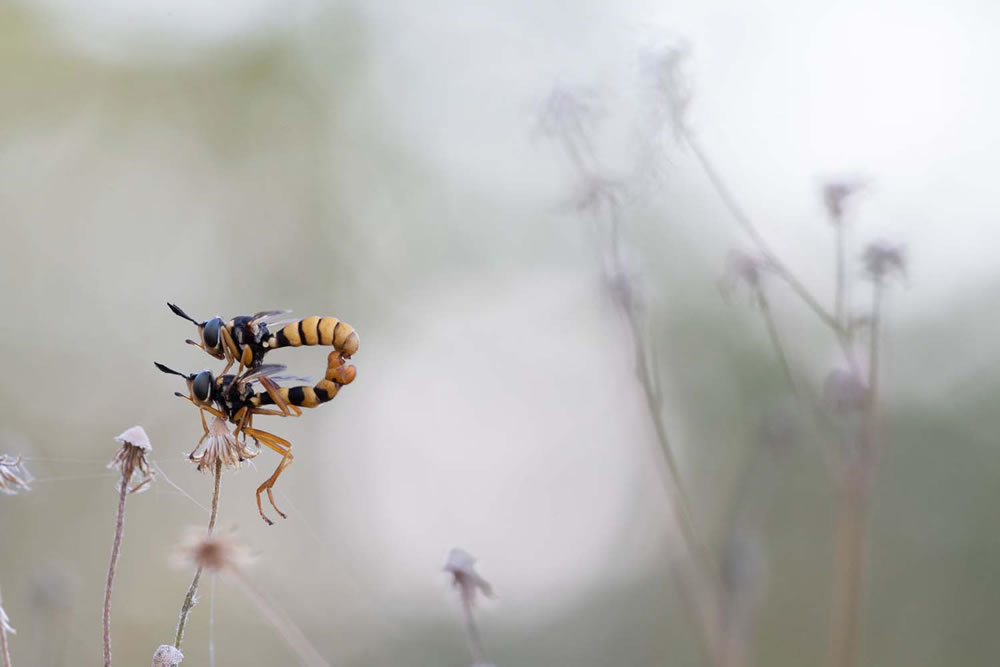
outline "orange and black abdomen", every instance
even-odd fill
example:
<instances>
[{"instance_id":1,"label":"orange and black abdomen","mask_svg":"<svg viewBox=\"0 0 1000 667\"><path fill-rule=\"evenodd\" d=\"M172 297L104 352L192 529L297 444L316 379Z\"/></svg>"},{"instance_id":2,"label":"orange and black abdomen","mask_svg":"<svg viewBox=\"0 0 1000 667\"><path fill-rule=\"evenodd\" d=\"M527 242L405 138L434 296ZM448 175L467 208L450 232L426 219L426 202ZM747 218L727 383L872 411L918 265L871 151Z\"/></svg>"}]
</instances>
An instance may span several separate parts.
<instances>
[{"instance_id":1,"label":"orange and black abdomen","mask_svg":"<svg viewBox=\"0 0 1000 667\"><path fill-rule=\"evenodd\" d=\"M334 347L344 358L349 358L358 351L360 342L358 335L351 326L334 317L323 317L311 316L298 321L290 323L272 335L271 348L321 345Z\"/></svg>"},{"instance_id":2,"label":"orange and black abdomen","mask_svg":"<svg viewBox=\"0 0 1000 667\"><path fill-rule=\"evenodd\" d=\"M341 386L335 382L325 379L313 386L280 387L279 393L284 401L289 404L301 407L312 408L334 399ZM251 401L257 406L272 405L273 401L268 393L257 394Z\"/></svg>"}]
</instances>

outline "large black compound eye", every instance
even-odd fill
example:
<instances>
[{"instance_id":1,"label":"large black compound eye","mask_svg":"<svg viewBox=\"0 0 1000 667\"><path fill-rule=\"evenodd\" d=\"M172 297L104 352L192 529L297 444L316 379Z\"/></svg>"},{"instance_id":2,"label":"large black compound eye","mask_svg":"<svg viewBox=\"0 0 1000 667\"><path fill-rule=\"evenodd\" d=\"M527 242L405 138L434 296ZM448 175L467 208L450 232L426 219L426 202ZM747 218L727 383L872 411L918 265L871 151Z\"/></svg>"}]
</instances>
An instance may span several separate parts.
<instances>
[{"instance_id":1,"label":"large black compound eye","mask_svg":"<svg viewBox=\"0 0 1000 667\"><path fill-rule=\"evenodd\" d=\"M198 373L194 378L192 382L192 392L194 399L200 402L208 402L211 394L213 379L211 371L205 370Z\"/></svg>"},{"instance_id":2,"label":"large black compound eye","mask_svg":"<svg viewBox=\"0 0 1000 667\"><path fill-rule=\"evenodd\" d=\"M203 330L203 340L207 348L213 350L217 350L221 349L221 330L223 326L223 322L221 318L217 317L209 320L205 323Z\"/></svg>"}]
</instances>

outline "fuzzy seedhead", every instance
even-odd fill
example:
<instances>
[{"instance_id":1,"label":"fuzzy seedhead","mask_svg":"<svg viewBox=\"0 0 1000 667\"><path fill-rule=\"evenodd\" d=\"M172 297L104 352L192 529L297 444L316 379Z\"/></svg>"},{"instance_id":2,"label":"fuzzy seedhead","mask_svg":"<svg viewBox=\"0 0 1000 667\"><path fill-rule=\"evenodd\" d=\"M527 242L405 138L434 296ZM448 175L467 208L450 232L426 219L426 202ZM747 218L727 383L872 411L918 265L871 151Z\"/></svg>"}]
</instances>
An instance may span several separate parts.
<instances>
[{"instance_id":1,"label":"fuzzy seedhead","mask_svg":"<svg viewBox=\"0 0 1000 667\"><path fill-rule=\"evenodd\" d=\"M176 648L170 645L161 645L155 652L152 659L152 667L177 667L184 657L183 653Z\"/></svg>"},{"instance_id":2,"label":"fuzzy seedhead","mask_svg":"<svg viewBox=\"0 0 1000 667\"><path fill-rule=\"evenodd\" d=\"M867 246L862 256L862 260L866 277L877 283L894 274L902 278L906 277L906 257L904 249L901 245L882 240L873 242Z\"/></svg>"},{"instance_id":3,"label":"fuzzy seedhead","mask_svg":"<svg viewBox=\"0 0 1000 667\"><path fill-rule=\"evenodd\" d=\"M188 567L199 568L209 573L227 572L238 573L254 560L250 551L238 540L234 531L222 532L209 532L202 528L190 528L185 533L181 541L177 546L171 560L176 567Z\"/></svg>"},{"instance_id":4,"label":"fuzzy seedhead","mask_svg":"<svg viewBox=\"0 0 1000 667\"><path fill-rule=\"evenodd\" d=\"M834 412L843 416L859 412L864 409L869 394L867 385L861 377L854 371L842 369L835 369L828 374L823 386L824 399Z\"/></svg>"},{"instance_id":5,"label":"fuzzy seedhead","mask_svg":"<svg viewBox=\"0 0 1000 667\"><path fill-rule=\"evenodd\" d=\"M830 219L836 226L843 222L847 202L857 194L868 187L867 181L857 178L826 182L822 187L822 198Z\"/></svg>"},{"instance_id":6,"label":"fuzzy seedhead","mask_svg":"<svg viewBox=\"0 0 1000 667\"><path fill-rule=\"evenodd\" d=\"M723 294L729 296L741 287L745 286L752 294L757 294L762 289L764 276L773 269L773 264L767 259L757 254L736 250L731 250L726 257L725 268L720 283Z\"/></svg>"},{"instance_id":7,"label":"fuzzy seedhead","mask_svg":"<svg viewBox=\"0 0 1000 667\"><path fill-rule=\"evenodd\" d=\"M227 467L235 469L244 461L256 457L260 451L249 449L246 440L241 440L232 434L226 421L218 417L213 417L204 436L203 436L194 450L187 457L196 464L197 470L202 471L214 471L217 462L221 462L223 467Z\"/></svg>"},{"instance_id":8,"label":"fuzzy seedhead","mask_svg":"<svg viewBox=\"0 0 1000 667\"><path fill-rule=\"evenodd\" d=\"M33 478L23 463L21 457L15 457L7 455L0 455L0 493L11 495L15 495L21 491L30 491L29 485Z\"/></svg>"},{"instance_id":9,"label":"fuzzy seedhead","mask_svg":"<svg viewBox=\"0 0 1000 667\"><path fill-rule=\"evenodd\" d=\"M474 607L477 593L481 593L485 596L490 598L494 597L492 586L475 570L476 559L462 549L455 548L450 551L446 564L443 569L451 574L453 586L459 589L463 604L468 611Z\"/></svg>"},{"instance_id":10,"label":"fuzzy seedhead","mask_svg":"<svg viewBox=\"0 0 1000 667\"><path fill-rule=\"evenodd\" d=\"M154 474L145 458L152 449L148 436L141 426L132 426L114 439L121 445L108 465L108 469L116 469L121 472L126 485L131 484L134 475L138 474L139 480L129 489L128 493L133 494L146 490L154 478Z\"/></svg>"},{"instance_id":11,"label":"fuzzy seedhead","mask_svg":"<svg viewBox=\"0 0 1000 667\"><path fill-rule=\"evenodd\" d=\"M692 52L687 42L678 41L646 49L641 55L640 64L640 72L648 84L658 110L665 116L665 120L672 130L676 139L682 138L687 130L687 118L689 109L694 96L693 86L686 72L685 68Z\"/></svg>"}]
</instances>

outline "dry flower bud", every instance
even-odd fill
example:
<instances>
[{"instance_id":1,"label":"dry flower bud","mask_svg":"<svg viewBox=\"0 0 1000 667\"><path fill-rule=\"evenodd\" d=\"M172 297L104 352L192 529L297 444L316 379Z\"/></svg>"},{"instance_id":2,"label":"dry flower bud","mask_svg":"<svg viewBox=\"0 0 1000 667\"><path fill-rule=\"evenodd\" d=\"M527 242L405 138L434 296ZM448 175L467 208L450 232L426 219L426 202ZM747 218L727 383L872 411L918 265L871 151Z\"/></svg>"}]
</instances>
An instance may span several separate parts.
<instances>
[{"instance_id":1,"label":"dry flower bud","mask_svg":"<svg viewBox=\"0 0 1000 667\"><path fill-rule=\"evenodd\" d=\"M126 484L130 484L134 476L137 472L141 478L128 492L132 494L145 490L153 479L154 474L149 467L146 456L152 449L148 436L141 426L135 426L128 429L114 439L121 445L112 460L108 465L108 468L120 470Z\"/></svg>"},{"instance_id":2,"label":"dry flower bud","mask_svg":"<svg viewBox=\"0 0 1000 667\"><path fill-rule=\"evenodd\" d=\"M823 185L822 192L824 204L832 221L836 224L840 224L843 219L846 201L854 195L868 186L862 179L852 179L854 180L832 181Z\"/></svg>"},{"instance_id":3,"label":"dry flower bud","mask_svg":"<svg viewBox=\"0 0 1000 667\"><path fill-rule=\"evenodd\" d=\"M477 560L462 549L455 548L450 551L446 564L443 569L452 574L454 587L459 588L463 604L470 611L474 605L477 592L481 592L485 597L494 597L492 586L476 572L474 565Z\"/></svg>"},{"instance_id":4,"label":"dry flower bud","mask_svg":"<svg viewBox=\"0 0 1000 667\"><path fill-rule=\"evenodd\" d=\"M0 603L0 632L4 632L10 634L17 634L13 627L11 627L9 618Z\"/></svg>"},{"instance_id":5,"label":"dry flower bud","mask_svg":"<svg viewBox=\"0 0 1000 667\"><path fill-rule=\"evenodd\" d=\"M578 150L589 143L591 133L597 120L602 114L599 103L599 97L591 88L581 87L556 87L551 90L543 104L537 120L537 133L562 140L572 150Z\"/></svg>"},{"instance_id":6,"label":"dry flower bud","mask_svg":"<svg viewBox=\"0 0 1000 667\"><path fill-rule=\"evenodd\" d=\"M868 397L868 391L866 383L853 371L841 369L835 369L829 373L824 383L823 391L824 397L831 407L839 414L848 414L862 410Z\"/></svg>"},{"instance_id":7,"label":"dry flower bud","mask_svg":"<svg viewBox=\"0 0 1000 667\"><path fill-rule=\"evenodd\" d=\"M214 416L208 427L208 431L200 440L196 449L189 454L188 458L197 464L197 471L213 471L217 462L221 461L224 467L238 468L239 464L258 455L259 451L248 449L245 437L242 441L232 434L226 421Z\"/></svg>"},{"instance_id":8,"label":"dry flower bud","mask_svg":"<svg viewBox=\"0 0 1000 667\"><path fill-rule=\"evenodd\" d=\"M190 528L185 533L181 541L177 546L171 560L176 567L188 567L201 568L210 573L221 572L238 572L253 561L251 553L237 538L234 531L209 533L203 528Z\"/></svg>"},{"instance_id":9,"label":"dry flower bud","mask_svg":"<svg viewBox=\"0 0 1000 667\"><path fill-rule=\"evenodd\" d=\"M21 491L30 491L29 483L32 481L32 477L22 462L21 457L15 457L7 455L0 455L0 492L10 495L14 495Z\"/></svg>"},{"instance_id":10,"label":"dry flower bud","mask_svg":"<svg viewBox=\"0 0 1000 667\"><path fill-rule=\"evenodd\" d=\"M904 278L906 273L906 257L902 246L882 240L873 242L867 246L862 256L865 272L868 277L877 282L894 273Z\"/></svg>"},{"instance_id":11,"label":"dry flower bud","mask_svg":"<svg viewBox=\"0 0 1000 667\"><path fill-rule=\"evenodd\" d=\"M642 74L649 82L651 91L664 112L675 137L681 137L687 128L687 116L693 96L693 87L684 69L690 54L690 46L683 41L646 49L640 56L640 69Z\"/></svg>"},{"instance_id":12,"label":"dry flower bud","mask_svg":"<svg viewBox=\"0 0 1000 667\"><path fill-rule=\"evenodd\" d=\"M764 274L771 269L771 264L765 257L737 250L731 250L726 257L725 268L720 282L723 293L728 296L742 285L747 287L753 293L757 293L762 287Z\"/></svg>"},{"instance_id":13,"label":"dry flower bud","mask_svg":"<svg viewBox=\"0 0 1000 667\"><path fill-rule=\"evenodd\" d=\"M161 645L156 651L153 656L152 663L152 667L176 667L182 661L184 657L182 652L173 646L169 645Z\"/></svg>"},{"instance_id":14,"label":"dry flower bud","mask_svg":"<svg viewBox=\"0 0 1000 667\"><path fill-rule=\"evenodd\" d=\"M619 181L603 175L590 173L585 173L577 184L574 194L570 202L570 206L576 213L590 213L598 215L604 212L613 210L619 202L623 184Z\"/></svg>"}]
</instances>

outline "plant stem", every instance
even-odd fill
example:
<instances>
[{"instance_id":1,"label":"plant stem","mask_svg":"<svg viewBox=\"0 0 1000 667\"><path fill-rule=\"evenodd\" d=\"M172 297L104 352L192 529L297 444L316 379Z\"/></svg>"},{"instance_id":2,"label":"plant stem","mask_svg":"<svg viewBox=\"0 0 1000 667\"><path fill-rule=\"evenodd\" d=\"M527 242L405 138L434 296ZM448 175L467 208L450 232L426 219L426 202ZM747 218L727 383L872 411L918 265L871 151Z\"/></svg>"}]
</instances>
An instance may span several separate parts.
<instances>
[{"instance_id":1,"label":"plant stem","mask_svg":"<svg viewBox=\"0 0 1000 667\"><path fill-rule=\"evenodd\" d=\"M125 472L124 466L120 484L120 491L116 522L116 526L106 584L103 612L103 635L104 667L111 667L111 647L110 624L111 604L113 584L123 536L126 503L128 492L128 477Z\"/></svg>"},{"instance_id":2,"label":"plant stem","mask_svg":"<svg viewBox=\"0 0 1000 667\"><path fill-rule=\"evenodd\" d=\"M203 568L199 566L196 571L185 597L181 607L175 639L174 647L180 650L187 618L191 610L196 605L196 596ZM222 461L217 459L214 474L214 488L212 500L211 511L208 527L209 535L214 531L218 510L220 491Z\"/></svg>"},{"instance_id":3,"label":"plant stem","mask_svg":"<svg viewBox=\"0 0 1000 667\"><path fill-rule=\"evenodd\" d=\"M819 302L785 265L770 248L756 226L728 188L709 158L695 135L690 130L684 129L684 137L706 175L726 207L751 239L763 257L770 263L772 268L822 321L835 330L840 328L837 318L825 310Z\"/></svg>"},{"instance_id":4,"label":"plant stem","mask_svg":"<svg viewBox=\"0 0 1000 667\"><path fill-rule=\"evenodd\" d=\"M2 603L2 593L0 593L0 655L2 655L3 667L11 667L12 663L7 642L7 627L3 620L5 618Z\"/></svg>"},{"instance_id":5,"label":"plant stem","mask_svg":"<svg viewBox=\"0 0 1000 667\"><path fill-rule=\"evenodd\" d=\"M871 485L877 470L879 447L877 421L879 370L879 347L882 289L880 281L876 278L874 286L869 346L868 391L860 434L858 457L847 465L841 489L840 516L838 528L833 623L831 639L831 664L835 667L853 667L857 660L859 632L869 517Z\"/></svg>"}]
</instances>

